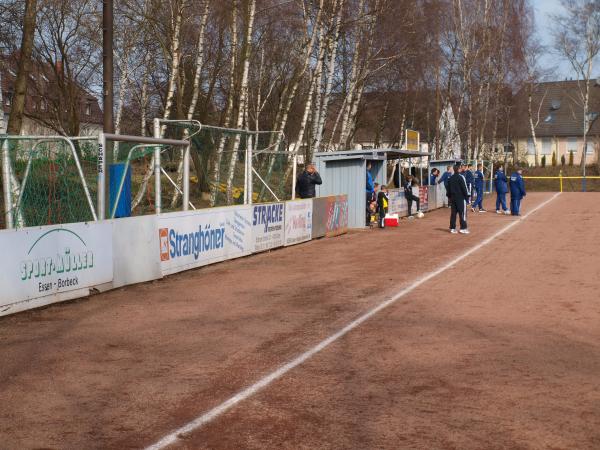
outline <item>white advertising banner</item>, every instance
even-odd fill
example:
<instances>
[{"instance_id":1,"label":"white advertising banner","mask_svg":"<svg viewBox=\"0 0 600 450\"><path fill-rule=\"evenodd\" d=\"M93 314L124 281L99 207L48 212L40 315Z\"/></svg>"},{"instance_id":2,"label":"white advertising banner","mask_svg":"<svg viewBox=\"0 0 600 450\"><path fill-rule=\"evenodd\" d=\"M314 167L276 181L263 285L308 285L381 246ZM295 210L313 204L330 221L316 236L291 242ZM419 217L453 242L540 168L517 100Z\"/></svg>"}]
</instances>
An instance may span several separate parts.
<instances>
[{"instance_id":1,"label":"white advertising banner","mask_svg":"<svg viewBox=\"0 0 600 450\"><path fill-rule=\"evenodd\" d=\"M120 218L113 221L113 239L114 271L113 288L159 279L162 277L159 255L156 250L159 245L159 239L157 231L157 215L152 215L124 218Z\"/></svg>"},{"instance_id":2,"label":"white advertising banner","mask_svg":"<svg viewBox=\"0 0 600 450\"><path fill-rule=\"evenodd\" d=\"M162 274L166 275L250 254L254 248L252 232L252 206L239 206L166 214L159 216L158 220L159 246L159 253Z\"/></svg>"},{"instance_id":3,"label":"white advertising banner","mask_svg":"<svg viewBox=\"0 0 600 450\"><path fill-rule=\"evenodd\" d=\"M20 302L30 302L43 297L50 297L42 302L32 302L37 305L52 303L54 297L65 299L65 293L72 291L80 291L102 284L111 282L113 278L112 227L111 222L96 222L28 228L19 230L8 230L0 232L0 248L4 249L0 263L0 309L7 311ZM14 307L20 311L28 307Z\"/></svg>"},{"instance_id":4,"label":"white advertising banner","mask_svg":"<svg viewBox=\"0 0 600 450\"><path fill-rule=\"evenodd\" d=\"M293 245L311 240L312 236L312 216L313 202L311 198L307 200L302 200L286 202L285 207L285 246Z\"/></svg>"},{"instance_id":5,"label":"white advertising banner","mask_svg":"<svg viewBox=\"0 0 600 450\"><path fill-rule=\"evenodd\" d=\"M260 252L283 246L284 244L285 222L284 217L285 207L285 203L275 203L271 204L263 204L253 206L252 215L253 234L254 248L254 252Z\"/></svg>"}]
</instances>

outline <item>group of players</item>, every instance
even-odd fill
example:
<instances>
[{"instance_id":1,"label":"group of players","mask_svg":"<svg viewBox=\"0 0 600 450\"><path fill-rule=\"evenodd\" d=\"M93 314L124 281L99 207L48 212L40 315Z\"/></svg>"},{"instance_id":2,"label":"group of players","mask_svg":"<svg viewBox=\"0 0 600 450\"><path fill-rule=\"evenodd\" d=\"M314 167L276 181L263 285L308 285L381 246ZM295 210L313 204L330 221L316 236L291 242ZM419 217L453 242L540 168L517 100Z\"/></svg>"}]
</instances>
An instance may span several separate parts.
<instances>
[{"instance_id":1,"label":"group of players","mask_svg":"<svg viewBox=\"0 0 600 450\"><path fill-rule=\"evenodd\" d=\"M469 234L467 219L467 211L469 204L473 212L485 213L486 211L483 206L485 176L483 171L483 167L480 163L474 172L472 164L458 163L454 166L448 166L447 171L437 180L439 173L436 168L431 171L430 185L444 183L448 200L448 205L451 209L450 230L451 234ZM526 196L526 191L521 168L517 167L508 181L501 166L494 175L494 183L497 196L496 201L496 213L516 216L520 215L521 200ZM509 191L511 196L511 209L507 209L506 196ZM457 214L460 220L460 230L457 232L456 221Z\"/></svg>"}]
</instances>

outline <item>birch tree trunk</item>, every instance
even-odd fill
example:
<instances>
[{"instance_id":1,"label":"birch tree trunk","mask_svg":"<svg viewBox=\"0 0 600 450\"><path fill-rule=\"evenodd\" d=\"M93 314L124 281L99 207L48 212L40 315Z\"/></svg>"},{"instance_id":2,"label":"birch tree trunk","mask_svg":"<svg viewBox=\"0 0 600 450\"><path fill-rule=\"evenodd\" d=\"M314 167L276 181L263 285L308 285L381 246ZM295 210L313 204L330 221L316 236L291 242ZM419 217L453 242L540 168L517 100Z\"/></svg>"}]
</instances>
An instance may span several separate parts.
<instances>
[{"instance_id":1,"label":"birch tree trunk","mask_svg":"<svg viewBox=\"0 0 600 450\"><path fill-rule=\"evenodd\" d=\"M328 42L325 38L326 32L326 26L322 24L319 34L319 40L317 64L314 71L306 101L300 129L297 141L297 146L301 146L303 141L310 112L312 108L314 113L312 118L313 130L313 136L317 133L317 129L319 121L319 116L321 105L321 93L320 89L323 81L323 67L325 62L326 52ZM312 153L313 151L312 142L307 142L306 162L312 161Z\"/></svg>"},{"instance_id":2,"label":"birch tree trunk","mask_svg":"<svg viewBox=\"0 0 600 450\"><path fill-rule=\"evenodd\" d=\"M236 83L237 55L237 35L238 31L237 22L237 0L234 1L234 10L232 15L231 36L230 78L229 89L229 93L227 99L227 104L224 116L224 125L229 127L233 109L234 95ZM211 178L212 187L211 191L210 206L216 206L220 184L221 166L223 154L227 139L226 133L220 137L215 157Z\"/></svg>"},{"instance_id":3,"label":"birch tree trunk","mask_svg":"<svg viewBox=\"0 0 600 450\"><path fill-rule=\"evenodd\" d=\"M539 124L540 120L541 108L544 102L544 100L547 94L547 89L545 92L540 102L537 113L537 117L535 121L534 120L532 109L532 103L533 91L534 87L532 83L530 83L527 88L528 90L527 94L528 96L528 118L534 147L535 157L535 164L536 168L539 164L540 156L539 148L537 144L537 139L535 130Z\"/></svg>"},{"instance_id":4,"label":"birch tree trunk","mask_svg":"<svg viewBox=\"0 0 600 450\"><path fill-rule=\"evenodd\" d=\"M174 25L173 30L173 34L171 42L171 70L169 78L168 87L163 115L163 119L168 119L171 113L177 83L179 76L179 70L181 55L180 43L181 35L180 37L184 9L182 3L176 5L173 12L174 15L173 20ZM141 185L135 198L132 204L132 209L135 209L141 202L147 190L148 183L154 172L154 155L153 155L144 175ZM161 137L165 134L166 128L163 124L161 128Z\"/></svg>"},{"instance_id":5,"label":"birch tree trunk","mask_svg":"<svg viewBox=\"0 0 600 450\"><path fill-rule=\"evenodd\" d=\"M149 100L148 91L148 84L150 60L150 52L147 52L144 59L144 71L142 83L140 103L141 108L140 133L141 136L146 136L147 122L147 112Z\"/></svg>"},{"instance_id":6,"label":"birch tree trunk","mask_svg":"<svg viewBox=\"0 0 600 450\"><path fill-rule=\"evenodd\" d=\"M304 55L303 63L291 79L290 83L285 89L283 95L283 99L278 110L276 117L275 131L280 131L276 135L270 139L269 146L278 149L283 141L285 130L289 116L290 111L300 83L304 74L309 67L310 61L320 24L323 10L324 0L320 0L318 8ZM271 177L275 161L275 158L270 158L264 179L266 183L270 182ZM266 190L266 186L262 186L259 195L259 199L263 198ZM282 180L283 185L287 180L284 176ZM289 163L293 160L292 155L289 156ZM308 31L309 25L307 20L307 29Z\"/></svg>"},{"instance_id":7,"label":"birch tree trunk","mask_svg":"<svg viewBox=\"0 0 600 450\"><path fill-rule=\"evenodd\" d=\"M256 0L248 0L248 4L246 14L246 31L242 48L242 52L241 63L243 68L240 86L240 96L236 128L241 129L244 125L244 118L247 110L248 96L248 79L250 60L250 53L256 7ZM235 173L235 169L241 138L240 134L236 133L234 140L233 147L229 163L226 192L228 205L233 203L233 184ZM234 5L238 2L235 0Z\"/></svg>"},{"instance_id":8,"label":"birch tree trunk","mask_svg":"<svg viewBox=\"0 0 600 450\"><path fill-rule=\"evenodd\" d=\"M327 80L320 112L318 116L319 118L314 139L314 152L319 152L323 138L324 131L326 122L333 83L335 75L337 49L338 49L342 15L344 4L344 0L340 0L339 2L333 37L330 38L330 44L328 50L329 57L329 62L327 74Z\"/></svg>"},{"instance_id":9,"label":"birch tree trunk","mask_svg":"<svg viewBox=\"0 0 600 450\"><path fill-rule=\"evenodd\" d=\"M125 99L125 94L130 85L129 66L129 52L125 50L120 67L121 71L119 79L119 89L118 102L115 120L115 134L121 134L121 125ZM113 161L119 161L119 142L114 142Z\"/></svg>"},{"instance_id":10,"label":"birch tree trunk","mask_svg":"<svg viewBox=\"0 0 600 450\"><path fill-rule=\"evenodd\" d=\"M358 80L359 63L361 48L362 32L359 31L356 41L355 50L352 64L350 80L348 91L346 95L347 99L344 111L338 144L345 147L347 139L347 131L349 123L351 111L354 104L354 94L357 86ZM362 16L364 8L365 0L360 0L358 7L358 14Z\"/></svg>"},{"instance_id":11,"label":"birch tree trunk","mask_svg":"<svg viewBox=\"0 0 600 450\"><path fill-rule=\"evenodd\" d=\"M204 0L201 9L201 19L197 45L197 54L195 64L195 69L192 90L192 94L186 117L188 121L192 120L196 109L200 92L200 84L202 69L204 62L204 49L205 33L209 11L209 0ZM185 149L180 149L179 154L180 157L177 172L176 183L183 192L183 169ZM201 162L195 151L192 159L194 162L199 183L200 182L201 166ZM174 188L173 196L171 202L171 208L175 208L180 197L180 190ZM189 140L190 133L188 128L184 128L184 140ZM191 142L190 144L190 153L192 153Z\"/></svg>"}]
</instances>

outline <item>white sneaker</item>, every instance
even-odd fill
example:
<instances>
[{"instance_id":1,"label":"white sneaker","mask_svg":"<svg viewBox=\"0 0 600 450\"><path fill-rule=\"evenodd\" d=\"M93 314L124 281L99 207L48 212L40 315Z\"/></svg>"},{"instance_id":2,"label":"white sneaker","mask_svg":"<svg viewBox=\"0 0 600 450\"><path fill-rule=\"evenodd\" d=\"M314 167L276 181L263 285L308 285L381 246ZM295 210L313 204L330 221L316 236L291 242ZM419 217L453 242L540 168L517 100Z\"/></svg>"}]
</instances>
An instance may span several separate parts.
<instances>
[{"instance_id":1,"label":"white sneaker","mask_svg":"<svg viewBox=\"0 0 600 450\"><path fill-rule=\"evenodd\" d=\"M410 219L410 220L414 219L414 216L410 215L409 217L408 215L408 219Z\"/></svg>"},{"instance_id":2,"label":"white sneaker","mask_svg":"<svg viewBox=\"0 0 600 450\"><path fill-rule=\"evenodd\" d=\"M510 215L511 214L509 210L505 210L507 211L504 211L505 216L506 215Z\"/></svg>"},{"instance_id":3,"label":"white sneaker","mask_svg":"<svg viewBox=\"0 0 600 450\"><path fill-rule=\"evenodd\" d=\"M470 234L470 231L467 229L461 229L459 232L462 234Z\"/></svg>"},{"instance_id":4,"label":"white sneaker","mask_svg":"<svg viewBox=\"0 0 600 450\"><path fill-rule=\"evenodd\" d=\"M455 229L450 229L450 233L453 234L458 234L458 231Z\"/></svg>"},{"instance_id":5,"label":"white sneaker","mask_svg":"<svg viewBox=\"0 0 600 450\"><path fill-rule=\"evenodd\" d=\"M499 210L496 210L496 214L501 214L503 213Z\"/></svg>"}]
</instances>

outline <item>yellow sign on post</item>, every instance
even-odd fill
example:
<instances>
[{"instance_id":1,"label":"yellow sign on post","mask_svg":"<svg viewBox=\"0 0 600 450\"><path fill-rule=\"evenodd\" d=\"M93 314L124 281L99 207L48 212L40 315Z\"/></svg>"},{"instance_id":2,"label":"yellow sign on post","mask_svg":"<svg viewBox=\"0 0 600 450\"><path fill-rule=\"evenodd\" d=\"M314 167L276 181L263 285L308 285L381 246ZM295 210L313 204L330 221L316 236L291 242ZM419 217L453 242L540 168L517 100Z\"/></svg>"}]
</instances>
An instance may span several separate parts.
<instances>
[{"instance_id":1,"label":"yellow sign on post","mask_svg":"<svg viewBox=\"0 0 600 450\"><path fill-rule=\"evenodd\" d=\"M419 151L420 143L420 133L414 130L406 129L405 149L409 151Z\"/></svg>"}]
</instances>

